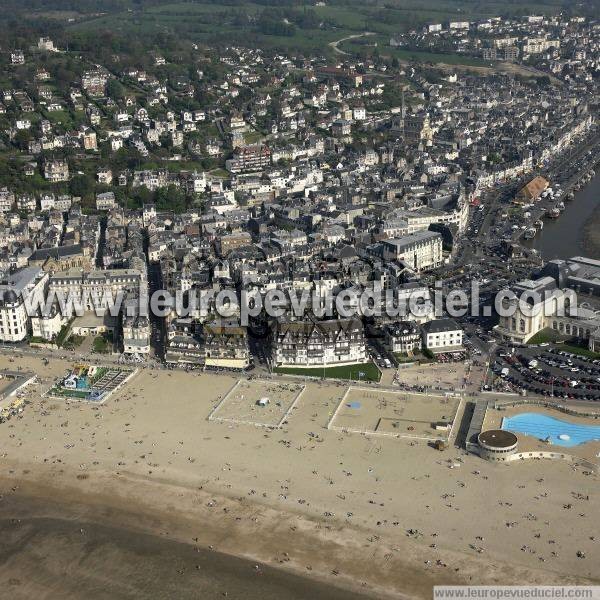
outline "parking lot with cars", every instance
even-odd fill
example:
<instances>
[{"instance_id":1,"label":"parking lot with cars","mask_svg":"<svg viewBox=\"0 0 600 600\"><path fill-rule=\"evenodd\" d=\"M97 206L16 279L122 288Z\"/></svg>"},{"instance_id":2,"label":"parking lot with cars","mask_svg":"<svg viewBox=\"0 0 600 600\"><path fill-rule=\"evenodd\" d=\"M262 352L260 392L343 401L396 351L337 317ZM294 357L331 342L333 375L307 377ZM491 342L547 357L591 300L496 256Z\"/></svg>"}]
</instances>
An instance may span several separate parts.
<instances>
[{"instance_id":1,"label":"parking lot with cars","mask_svg":"<svg viewBox=\"0 0 600 600\"><path fill-rule=\"evenodd\" d=\"M589 358L560 348L560 346L539 346L528 348L516 348L511 351L499 350L491 366L491 370L498 383L507 382L519 390L524 390L529 393L560 398L568 398L591 401L600 401L600 359Z\"/></svg>"}]
</instances>

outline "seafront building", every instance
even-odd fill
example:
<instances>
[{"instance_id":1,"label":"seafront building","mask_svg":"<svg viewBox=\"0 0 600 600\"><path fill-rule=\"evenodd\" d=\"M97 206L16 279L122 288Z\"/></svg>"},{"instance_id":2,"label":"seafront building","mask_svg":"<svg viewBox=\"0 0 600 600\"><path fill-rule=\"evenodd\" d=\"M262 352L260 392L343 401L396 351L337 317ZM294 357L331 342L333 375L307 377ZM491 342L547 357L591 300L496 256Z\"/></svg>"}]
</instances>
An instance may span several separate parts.
<instances>
[{"instance_id":1,"label":"seafront building","mask_svg":"<svg viewBox=\"0 0 600 600\"><path fill-rule=\"evenodd\" d=\"M364 363L367 359L364 330L361 321L357 319L337 319L339 320L321 321L313 320L286 322L278 322L273 330L273 337L271 343L271 359L273 366L284 367L320 367Z\"/></svg>"},{"instance_id":2,"label":"seafront building","mask_svg":"<svg viewBox=\"0 0 600 600\"><path fill-rule=\"evenodd\" d=\"M31 330L30 317L27 310L26 302L28 298L39 294L43 296L43 292L48 280L48 274L36 267L29 267L10 273L5 273L0 280L0 340L4 342L16 342L23 341Z\"/></svg>"},{"instance_id":3,"label":"seafront building","mask_svg":"<svg viewBox=\"0 0 600 600\"><path fill-rule=\"evenodd\" d=\"M455 352L463 349L463 329L452 319L437 319L422 325L423 345L425 348L434 353L445 352Z\"/></svg>"}]
</instances>

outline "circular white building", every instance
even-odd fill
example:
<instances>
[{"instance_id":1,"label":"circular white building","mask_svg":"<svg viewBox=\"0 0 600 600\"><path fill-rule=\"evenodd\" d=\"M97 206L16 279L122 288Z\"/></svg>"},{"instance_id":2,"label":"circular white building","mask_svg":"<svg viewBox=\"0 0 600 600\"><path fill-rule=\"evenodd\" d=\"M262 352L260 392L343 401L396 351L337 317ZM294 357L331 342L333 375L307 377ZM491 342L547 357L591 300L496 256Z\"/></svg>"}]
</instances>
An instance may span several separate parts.
<instances>
[{"instance_id":1,"label":"circular white building","mask_svg":"<svg viewBox=\"0 0 600 600\"><path fill-rule=\"evenodd\" d=\"M479 453L482 458L492 461L505 461L517 451L518 441L516 435L511 432L499 429L495 429L482 432L477 437L479 448Z\"/></svg>"}]
</instances>

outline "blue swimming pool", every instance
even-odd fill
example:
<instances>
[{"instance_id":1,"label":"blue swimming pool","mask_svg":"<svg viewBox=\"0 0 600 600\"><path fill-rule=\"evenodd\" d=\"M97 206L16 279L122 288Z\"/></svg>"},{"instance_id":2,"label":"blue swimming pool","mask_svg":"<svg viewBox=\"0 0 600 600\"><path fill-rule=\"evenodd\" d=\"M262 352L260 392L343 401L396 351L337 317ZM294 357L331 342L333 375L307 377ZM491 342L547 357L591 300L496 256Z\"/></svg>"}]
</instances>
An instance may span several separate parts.
<instances>
[{"instance_id":1,"label":"blue swimming pool","mask_svg":"<svg viewBox=\"0 0 600 600\"><path fill-rule=\"evenodd\" d=\"M542 440L548 439L552 444L565 447L573 447L591 441L600 440L600 426L583 425L559 419L536 413L523 413L515 416L503 418L502 429L513 432L533 436Z\"/></svg>"}]
</instances>

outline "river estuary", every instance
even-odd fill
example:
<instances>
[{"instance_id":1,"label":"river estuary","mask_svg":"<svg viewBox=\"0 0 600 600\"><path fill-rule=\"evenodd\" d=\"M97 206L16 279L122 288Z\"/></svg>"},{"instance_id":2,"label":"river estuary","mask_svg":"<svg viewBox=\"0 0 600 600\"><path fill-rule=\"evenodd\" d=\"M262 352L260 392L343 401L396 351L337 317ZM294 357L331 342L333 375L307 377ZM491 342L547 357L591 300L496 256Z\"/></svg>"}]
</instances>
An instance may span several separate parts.
<instances>
[{"instance_id":1,"label":"river estuary","mask_svg":"<svg viewBox=\"0 0 600 600\"><path fill-rule=\"evenodd\" d=\"M600 174L598 174L583 189L576 193L573 201L565 202L566 208L557 220L544 219L544 229L531 241L527 245L538 250L544 260L550 260L556 258L568 258L573 256L582 255L600 259L600 252L598 252L598 245L590 243L590 230L586 231L586 227L592 220L598 223L596 236L600 237Z\"/></svg>"}]
</instances>

